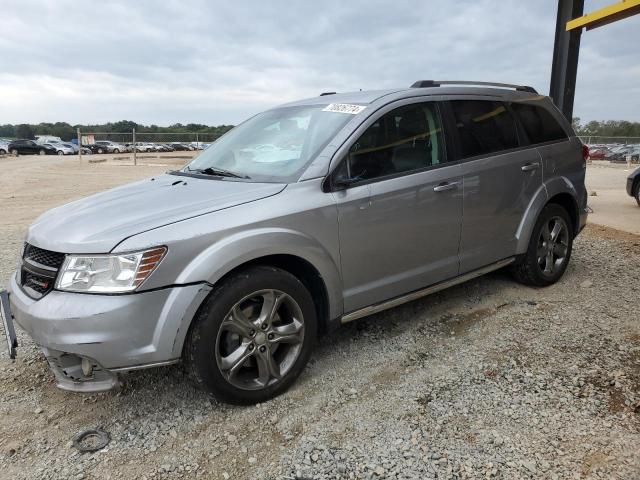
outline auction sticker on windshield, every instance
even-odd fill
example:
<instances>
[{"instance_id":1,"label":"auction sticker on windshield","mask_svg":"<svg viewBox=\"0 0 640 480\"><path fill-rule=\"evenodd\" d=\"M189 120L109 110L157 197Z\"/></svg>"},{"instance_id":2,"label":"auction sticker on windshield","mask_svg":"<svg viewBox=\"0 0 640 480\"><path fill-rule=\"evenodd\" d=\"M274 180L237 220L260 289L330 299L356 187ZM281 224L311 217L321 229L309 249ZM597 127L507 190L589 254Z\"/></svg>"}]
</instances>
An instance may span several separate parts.
<instances>
[{"instance_id":1,"label":"auction sticker on windshield","mask_svg":"<svg viewBox=\"0 0 640 480\"><path fill-rule=\"evenodd\" d=\"M357 114L364 110L366 107L361 105L345 104L332 103L323 109L323 111L332 112L351 114Z\"/></svg>"}]
</instances>

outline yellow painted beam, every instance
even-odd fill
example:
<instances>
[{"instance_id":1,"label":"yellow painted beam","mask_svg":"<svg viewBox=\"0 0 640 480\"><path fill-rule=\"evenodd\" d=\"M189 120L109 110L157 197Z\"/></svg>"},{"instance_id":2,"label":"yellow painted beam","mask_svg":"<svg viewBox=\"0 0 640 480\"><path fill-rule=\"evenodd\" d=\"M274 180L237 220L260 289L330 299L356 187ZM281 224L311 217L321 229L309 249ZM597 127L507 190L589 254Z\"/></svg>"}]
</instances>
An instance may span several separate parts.
<instances>
[{"instance_id":1,"label":"yellow painted beam","mask_svg":"<svg viewBox=\"0 0 640 480\"><path fill-rule=\"evenodd\" d=\"M636 14L640 13L640 0L622 0L617 3L610 5L567 22L566 27L566 32L575 29L585 27L589 30L623 19Z\"/></svg>"}]
</instances>

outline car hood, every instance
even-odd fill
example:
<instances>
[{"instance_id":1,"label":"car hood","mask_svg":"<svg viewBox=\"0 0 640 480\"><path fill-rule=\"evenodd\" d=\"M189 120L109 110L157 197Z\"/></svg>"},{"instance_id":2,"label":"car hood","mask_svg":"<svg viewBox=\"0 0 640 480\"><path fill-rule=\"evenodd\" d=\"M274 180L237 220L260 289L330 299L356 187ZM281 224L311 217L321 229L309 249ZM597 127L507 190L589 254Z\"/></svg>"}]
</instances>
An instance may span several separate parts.
<instances>
[{"instance_id":1,"label":"car hood","mask_svg":"<svg viewBox=\"0 0 640 480\"><path fill-rule=\"evenodd\" d=\"M48 211L39 217L28 229L27 242L44 249L66 253L107 253L126 238L139 233L197 216L246 203L277 194L285 188L286 184L256 183L229 180L205 179L165 174L160 176L126 185L71 202Z\"/></svg>"}]
</instances>

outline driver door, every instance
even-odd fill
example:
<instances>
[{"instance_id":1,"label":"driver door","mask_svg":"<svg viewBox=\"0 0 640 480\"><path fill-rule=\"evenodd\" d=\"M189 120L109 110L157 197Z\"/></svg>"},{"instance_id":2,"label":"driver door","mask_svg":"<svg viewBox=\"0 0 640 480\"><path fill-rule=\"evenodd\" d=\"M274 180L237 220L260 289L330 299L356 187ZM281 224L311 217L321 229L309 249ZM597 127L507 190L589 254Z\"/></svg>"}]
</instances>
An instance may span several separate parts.
<instances>
[{"instance_id":1,"label":"driver door","mask_svg":"<svg viewBox=\"0 0 640 480\"><path fill-rule=\"evenodd\" d=\"M459 270L458 249L461 232L462 208L462 174L460 165L448 162L438 106L434 101L406 105L396 108L390 107L369 125L362 135L351 146L348 154L336 171L334 178L342 179L342 190L333 192L338 208L339 230L345 314L387 300L456 276Z\"/></svg>"}]
</instances>

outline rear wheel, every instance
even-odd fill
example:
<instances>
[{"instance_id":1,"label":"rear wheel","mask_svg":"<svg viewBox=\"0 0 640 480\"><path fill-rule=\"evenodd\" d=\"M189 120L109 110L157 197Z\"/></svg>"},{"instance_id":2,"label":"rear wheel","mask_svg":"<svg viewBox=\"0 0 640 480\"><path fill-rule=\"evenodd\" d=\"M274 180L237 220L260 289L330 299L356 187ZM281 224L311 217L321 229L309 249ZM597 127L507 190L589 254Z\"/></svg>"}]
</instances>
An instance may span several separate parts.
<instances>
[{"instance_id":1,"label":"rear wheel","mask_svg":"<svg viewBox=\"0 0 640 480\"><path fill-rule=\"evenodd\" d=\"M316 334L316 315L311 295L301 282L288 272L273 267L257 266L239 272L233 275L212 292L200 309L186 341L184 355L188 370L196 383L222 401L237 404L250 404L264 401L274 397L286 390L302 372L310 356Z\"/></svg>"},{"instance_id":2,"label":"rear wheel","mask_svg":"<svg viewBox=\"0 0 640 480\"><path fill-rule=\"evenodd\" d=\"M11 152L12 155L17 156L18 154L18 150L16 149L12 149Z\"/></svg>"},{"instance_id":3,"label":"rear wheel","mask_svg":"<svg viewBox=\"0 0 640 480\"><path fill-rule=\"evenodd\" d=\"M549 204L542 210L534 227L527 251L523 257L512 268L513 275L521 283L534 286L548 286L558 281L564 273L568 265L572 251L573 235L571 228L571 220L567 212L562 206L555 204Z\"/></svg>"},{"instance_id":4,"label":"rear wheel","mask_svg":"<svg viewBox=\"0 0 640 480\"><path fill-rule=\"evenodd\" d=\"M46 153L47 152L43 149L40 149L38 153L40 154L38 155L45 155Z\"/></svg>"},{"instance_id":5,"label":"rear wheel","mask_svg":"<svg viewBox=\"0 0 640 480\"><path fill-rule=\"evenodd\" d=\"M635 187L635 191L634 195L637 202L640 207L640 181L637 181Z\"/></svg>"},{"instance_id":6,"label":"rear wheel","mask_svg":"<svg viewBox=\"0 0 640 480\"><path fill-rule=\"evenodd\" d=\"M98 154L100 154L104 153L103 149L101 148L100 147L97 151Z\"/></svg>"},{"instance_id":7,"label":"rear wheel","mask_svg":"<svg viewBox=\"0 0 640 480\"><path fill-rule=\"evenodd\" d=\"M60 150L56 153L59 155L64 155L64 152L61 150Z\"/></svg>"},{"instance_id":8,"label":"rear wheel","mask_svg":"<svg viewBox=\"0 0 640 480\"><path fill-rule=\"evenodd\" d=\"M112 150L114 151L112 152L117 154L120 153L120 150L116 148L117 149Z\"/></svg>"}]
</instances>

